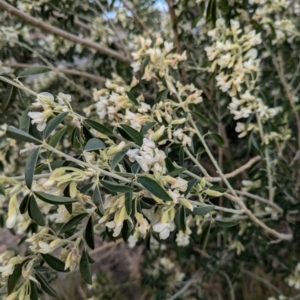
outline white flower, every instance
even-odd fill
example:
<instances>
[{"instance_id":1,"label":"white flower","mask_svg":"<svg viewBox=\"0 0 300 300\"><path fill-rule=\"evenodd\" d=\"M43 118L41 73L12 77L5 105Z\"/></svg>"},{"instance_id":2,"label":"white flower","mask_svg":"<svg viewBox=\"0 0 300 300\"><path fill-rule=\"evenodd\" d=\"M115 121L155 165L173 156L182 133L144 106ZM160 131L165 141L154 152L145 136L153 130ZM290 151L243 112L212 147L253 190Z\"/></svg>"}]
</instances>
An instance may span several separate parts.
<instances>
[{"instance_id":1,"label":"white flower","mask_svg":"<svg viewBox=\"0 0 300 300\"><path fill-rule=\"evenodd\" d=\"M172 227L170 223L158 223L154 225L153 228L154 231L159 233L160 239L162 239L164 240L168 238L172 229Z\"/></svg>"},{"instance_id":2,"label":"white flower","mask_svg":"<svg viewBox=\"0 0 300 300\"><path fill-rule=\"evenodd\" d=\"M60 92L57 97L58 103L61 105L66 105L67 103L72 101L71 99L71 95L62 93Z\"/></svg>"},{"instance_id":3,"label":"white flower","mask_svg":"<svg viewBox=\"0 0 300 300\"><path fill-rule=\"evenodd\" d=\"M32 106L34 107L38 107L42 106L45 109L53 107L55 105L54 100L54 96L51 94L47 92L43 92L37 95L36 103L33 103Z\"/></svg>"},{"instance_id":4,"label":"white flower","mask_svg":"<svg viewBox=\"0 0 300 300\"><path fill-rule=\"evenodd\" d=\"M182 247L185 246L189 245L190 241L189 238L189 234L184 232L180 230L177 234L176 237L176 241L177 245Z\"/></svg>"},{"instance_id":5,"label":"white flower","mask_svg":"<svg viewBox=\"0 0 300 300\"><path fill-rule=\"evenodd\" d=\"M135 236L136 235L131 235L130 237L129 235L128 242L130 248L134 248L135 247L138 240Z\"/></svg>"},{"instance_id":6,"label":"white flower","mask_svg":"<svg viewBox=\"0 0 300 300\"><path fill-rule=\"evenodd\" d=\"M28 115L32 120L31 123L34 124L36 123L37 124L37 128L39 131L43 131L46 128L47 114L44 113L46 112L29 112Z\"/></svg>"},{"instance_id":7,"label":"white flower","mask_svg":"<svg viewBox=\"0 0 300 300\"><path fill-rule=\"evenodd\" d=\"M128 155L130 161L133 162L136 160L136 157L139 151L139 149L132 149L128 150L126 154Z\"/></svg>"},{"instance_id":8,"label":"white flower","mask_svg":"<svg viewBox=\"0 0 300 300\"><path fill-rule=\"evenodd\" d=\"M6 227L10 229L14 227L17 221L18 213L18 207L17 196L15 195L13 195L10 200L9 202L8 213L8 217L6 221Z\"/></svg>"}]
</instances>

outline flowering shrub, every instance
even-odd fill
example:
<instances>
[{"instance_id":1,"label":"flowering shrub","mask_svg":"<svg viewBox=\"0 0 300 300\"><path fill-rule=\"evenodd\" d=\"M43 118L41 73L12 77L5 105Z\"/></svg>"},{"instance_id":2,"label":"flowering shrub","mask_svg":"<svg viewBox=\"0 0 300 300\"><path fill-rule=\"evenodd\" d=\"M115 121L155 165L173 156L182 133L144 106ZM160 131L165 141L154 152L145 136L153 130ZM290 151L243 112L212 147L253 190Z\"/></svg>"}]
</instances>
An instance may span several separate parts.
<instances>
[{"instance_id":1,"label":"flowering shrub","mask_svg":"<svg viewBox=\"0 0 300 300\"><path fill-rule=\"evenodd\" d=\"M8 250L0 254L0 291L5 299L37 299L45 293L56 298L57 294L52 282L56 272L80 271L83 281L90 286L85 295L86 299L106 299L119 296L99 291L105 279L92 275L90 249L95 249L100 241L119 244L123 240L130 248L142 250L138 268L144 299L213 299L222 295L228 299L298 299L295 289L300 289L299 260L299 175L300 123L298 102L299 84L299 1L214 0L178 1L168 0L162 8L147 0L116 3L112 1L15 1L11 3L0 0L0 44L1 117L0 132L0 218L2 226L21 237L19 251ZM245 275L268 285L268 293L247 298L241 284ZM281 273L279 287L255 274L256 267L274 277Z\"/></svg>"}]
</instances>

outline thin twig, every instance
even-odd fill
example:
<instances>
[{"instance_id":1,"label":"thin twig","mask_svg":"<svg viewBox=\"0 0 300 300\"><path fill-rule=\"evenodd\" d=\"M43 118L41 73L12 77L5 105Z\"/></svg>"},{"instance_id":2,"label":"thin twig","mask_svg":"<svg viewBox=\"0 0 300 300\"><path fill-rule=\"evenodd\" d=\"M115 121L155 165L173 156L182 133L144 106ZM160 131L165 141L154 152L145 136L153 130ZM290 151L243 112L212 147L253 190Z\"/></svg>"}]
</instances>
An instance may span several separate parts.
<instances>
[{"instance_id":1,"label":"thin twig","mask_svg":"<svg viewBox=\"0 0 300 300\"><path fill-rule=\"evenodd\" d=\"M84 46L94 49L100 53L101 53L114 58L120 61L127 63L131 63L131 59L115 51L108 48L102 46L95 42L84 39L53 26L48 24L41 20L31 16L27 13L23 12L4 1L0 0L0 8L34 26L42 29L53 34L57 35Z\"/></svg>"},{"instance_id":2,"label":"thin twig","mask_svg":"<svg viewBox=\"0 0 300 300\"><path fill-rule=\"evenodd\" d=\"M98 247L89 253L92 255L96 254L106 249L117 245L123 242L123 240L121 239L117 239L119 240L109 242L102 245Z\"/></svg>"},{"instance_id":3,"label":"thin twig","mask_svg":"<svg viewBox=\"0 0 300 300\"><path fill-rule=\"evenodd\" d=\"M283 213L283 209L273 202L271 202L268 200L257 195L255 195L245 191L240 191L236 190L236 193L242 196L246 196L247 197L261 202L275 209L277 212L282 213Z\"/></svg>"},{"instance_id":4,"label":"thin twig","mask_svg":"<svg viewBox=\"0 0 300 300\"><path fill-rule=\"evenodd\" d=\"M143 21L137 14L133 9L126 1L127 0L121 0L122 3L132 14L137 23L142 27L140 28L143 28L149 36L153 39L153 36L150 30L147 26Z\"/></svg>"},{"instance_id":5,"label":"thin twig","mask_svg":"<svg viewBox=\"0 0 300 300\"><path fill-rule=\"evenodd\" d=\"M198 282L198 280L192 279L188 281L187 281L185 285L175 294L171 297L167 299L170 300L174 300L176 299L186 291L188 290L191 285Z\"/></svg>"},{"instance_id":6,"label":"thin twig","mask_svg":"<svg viewBox=\"0 0 300 300\"><path fill-rule=\"evenodd\" d=\"M231 300L235 300L235 295L233 285L229 277L226 272L222 271L219 272L225 277L225 278L229 286L231 298Z\"/></svg>"},{"instance_id":7,"label":"thin twig","mask_svg":"<svg viewBox=\"0 0 300 300\"><path fill-rule=\"evenodd\" d=\"M55 71L71 75L79 76L82 77L87 78L99 83L105 83L107 79L103 77L94 75L86 72L78 71L78 70L56 67L48 67L51 69L54 71ZM23 68L23 69L35 67L46 67L43 65L34 65L22 63L15 63L5 62L1 65L4 66L14 68Z\"/></svg>"},{"instance_id":8,"label":"thin twig","mask_svg":"<svg viewBox=\"0 0 300 300\"><path fill-rule=\"evenodd\" d=\"M269 280L264 279L257 275L252 272L249 271L243 268L241 270L242 273L246 274L251 277L263 283L267 286L275 291L279 294L282 294L282 292L275 286L269 282Z\"/></svg>"},{"instance_id":9,"label":"thin twig","mask_svg":"<svg viewBox=\"0 0 300 300\"><path fill-rule=\"evenodd\" d=\"M230 178L234 177L240 173L246 170L251 167L254 163L260 160L262 158L259 156L257 156L251 159L244 165L234 171L233 172L224 174L224 175L226 178ZM222 178L220 177L206 177L207 180L211 182L218 182L222 181Z\"/></svg>"}]
</instances>

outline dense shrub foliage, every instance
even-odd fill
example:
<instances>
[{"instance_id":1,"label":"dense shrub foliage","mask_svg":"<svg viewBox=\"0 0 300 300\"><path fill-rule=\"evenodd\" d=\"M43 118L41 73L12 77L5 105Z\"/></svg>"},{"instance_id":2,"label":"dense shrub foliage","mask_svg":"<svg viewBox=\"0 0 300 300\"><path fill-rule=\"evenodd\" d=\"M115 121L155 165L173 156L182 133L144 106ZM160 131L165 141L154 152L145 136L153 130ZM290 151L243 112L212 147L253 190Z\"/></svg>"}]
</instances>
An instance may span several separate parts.
<instances>
[{"instance_id":1,"label":"dense shrub foliage","mask_svg":"<svg viewBox=\"0 0 300 300\"><path fill-rule=\"evenodd\" d=\"M105 287L114 281L99 275L90 254L95 247L126 243L129 255L140 254L134 296L141 299L299 299L300 279L299 209L300 119L299 115L300 65L300 0L192 0L166 1L36 0L10 1L0 0L0 225L7 228L20 238L19 249L9 249L0 255L0 285L1 299L45 299L46 295L60 297L54 286L57 273L80 271L85 299L129 299L132 294L125 286L122 293ZM251 290L248 283L250 279L257 283Z\"/></svg>"}]
</instances>

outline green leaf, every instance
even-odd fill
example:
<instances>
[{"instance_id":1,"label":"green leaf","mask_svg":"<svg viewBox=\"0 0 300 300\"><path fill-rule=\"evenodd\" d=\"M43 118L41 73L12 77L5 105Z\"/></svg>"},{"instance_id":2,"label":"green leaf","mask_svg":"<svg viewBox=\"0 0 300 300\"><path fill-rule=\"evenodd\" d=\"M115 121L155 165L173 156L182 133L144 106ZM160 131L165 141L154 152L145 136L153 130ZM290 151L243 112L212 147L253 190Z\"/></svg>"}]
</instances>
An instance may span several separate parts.
<instances>
[{"instance_id":1,"label":"green leaf","mask_svg":"<svg viewBox=\"0 0 300 300\"><path fill-rule=\"evenodd\" d=\"M15 267L13 273L9 276L7 284L7 294L9 295L13 292L16 285L22 274L22 266L23 266L25 262L23 262L23 263L15 265Z\"/></svg>"},{"instance_id":2,"label":"green leaf","mask_svg":"<svg viewBox=\"0 0 300 300\"><path fill-rule=\"evenodd\" d=\"M97 205L99 210L101 214L104 214L103 202L100 191L99 185L97 184L94 190L92 200L93 198L94 203Z\"/></svg>"},{"instance_id":3,"label":"green leaf","mask_svg":"<svg viewBox=\"0 0 300 300\"><path fill-rule=\"evenodd\" d=\"M125 194L125 206L127 214L130 216L132 209L132 192L128 192L126 193Z\"/></svg>"},{"instance_id":4,"label":"green leaf","mask_svg":"<svg viewBox=\"0 0 300 300\"><path fill-rule=\"evenodd\" d=\"M84 237L87 244L91 249L94 249L95 247L94 231L93 222L92 216L90 216L90 217L87 224L85 232L85 236Z\"/></svg>"},{"instance_id":5,"label":"green leaf","mask_svg":"<svg viewBox=\"0 0 300 300\"><path fill-rule=\"evenodd\" d=\"M140 176L139 175L138 180L146 190L147 190L152 194L160 199L164 201L173 201L173 200L167 192L154 180L146 176Z\"/></svg>"},{"instance_id":6,"label":"green leaf","mask_svg":"<svg viewBox=\"0 0 300 300\"><path fill-rule=\"evenodd\" d=\"M212 186L210 186L209 189L212 190L222 193L225 193L227 190L228 189L220 186L214 185Z\"/></svg>"},{"instance_id":7,"label":"green leaf","mask_svg":"<svg viewBox=\"0 0 300 300\"><path fill-rule=\"evenodd\" d=\"M182 167L184 164L184 148L182 147L180 147L179 154L179 163Z\"/></svg>"},{"instance_id":8,"label":"green leaf","mask_svg":"<svg viewBox=\"0 0 300 300\"><path fill-rule=\"evenodd\" d=\"M194 185L196 184L198 180L194 178L195 179L190 180L188 183L188 185L186 191L184 193L185 198L189 193Z\"/></svg>"},{"instance_id":9,"label":"green leaf","mask_svg":"<svg viewBox=\"0 0 300 300\"><path fill-rule=\"evenodd\" d=\"M35 196L31 196L29 202L28 207L29 215L37 224L41 226L45 226L45 220L43 215L40 210L34 197Z\"/></svg>"},{"instance_id":10,"label":"green leaf","mask_svg":"<svg viewBox=\"0 0 300 300\"><path fill-rule=\"evenodd\" d=\"M80 273L83 279L86 283L91 285L92 283L92 279L90 267L89 263L89 259L86 250L83 250L79 268L80 268Z\"/></svg>"},{"instance_id":11,"label":"green leaf","mask_svg":"<svg viewBox=\"0 0 300 300\"><path fill-rule=\"evenodd\" d=\"M176 212L174 220L176 226L178 230L186 231L186 214L185 207L183 206L181 206Z\"/></svg>"},{"instance_id":12,"label":"green leaf","mask_svg":"<svg viewBox=\"0 0 300 300\"><path fill-rule=\"evenodd\" d=\"M59 114L58 115L48 122L47 126L44 131L43 136L44 139L47 139L53 131L58 125L62 123L62 122L68 114L68 112L64 112Z\"/></svg>"},{"instance_id":13,"label":"green leaf","mask_svg":"<svg viewBox=\"0 0 300 300\"><path fill-rule=\"evenodd\" d=\"M88 213L84 213L77 215L72 218L66 223L63 226L60 231L60 234L64 233L69 230L73 227L80 223L85 217L89 215Z\"/></svg>"},{"instance_id":14,"label":"green leaf","mask_svg":"<svg viewBox=\"0 0 300 300\"><path fill-rule=\"evenodd\" d=\"M65 133L67 129L67 126L66 126L62 128L58 131L51 137L49 141L49 145L54 148L55 148ZM47 151L47 158L50 158L52 153L51 151Z\"/></svg>"},{"instance_id":15,"label":"green leaf","mask_svg":"<svg viewBox=\"0 0 300 300\"><path fill-rule=\"evenodd\" d=\"M222 137L218 134L213 132L208 134L212 137L219 147L222 147L224 143Z\"/></svg>"},{"instance_id":16,"label":"green leaf","mask_svg":"<svg viewBox=\"0 0 300 300\"><path fill-rule=\"evenodd\" d=\"M102 149L106 147L105 143L101 140L96 138L93 138L89 140L86 144L84 148L85 151L91 151L98 150Z\"/></svg>"},{"instance_id":17,"label":"green leaf","mask_svg":"<svg viewBox=\"0 0 300 300\"><path fill-rule=\"evenodd\" d=\"M38 147L31 153L26 163L25 168L25 182L28 189L31 189L32 184L34 175L35 169L39 154L40 148L41 147Z\"/></svg>"},{"instance_id":18,"label":"green leaf","mask_svg":"<svg viewBox=\"0 0 300 300\"><path fill-rule=\"evenodd\" d=\"M127 125L122 124L122 125L119 126L130 136L132 140L140 146L143 144L143 136L138 131Z\"/></svg>"},{"instance_id":19,"label":"green leaf","mask_svg":"<svg viewBox=\"0 0 300 300\"><path fill-rule=\"evenodd\" d=\"M19 124L20 130L21 130L27 133L29 132L30 124L31 119L30 118L28 115L28 114L31 110L31 109L29 106L22 114L19 120Z\"/></svg>"},{"instance_id":20,"label":"green leaf","mask_svg":"<svg viewBox=\"0 0 300 300\"><path fill-rule=\"evenodd\" d=\"M50 204L57 205L63 205L76 202L78 200L67 197L51 195L52 194L47 194L43 192L35 192L34 194L40 199L45 202Z\"/></svg>"},{"instance_id":21,"label":"green leaf","mask_svg":"<svg viewBox=\"0 0 300 300\"><path fill-rule=\"evenodd\" d=\"M0 187L0 195L6 196L5 195L5 190L3 186L1 184Z\"/></svg>"},{"instance_id":22,"label":"green leaf","mask_svg":"<svg viewBox=\"0 0 300 300\"><path fill-rule=\"evenodd\" d=\"M90 191L94 184L92 181L91 183L89 183L80 188L80 192L84 194L88 193Z\"/></svg>"},{"instance_id":23,"label":"green leaf","mask_svg":"<svg viewBox=\"0 0 300 300\"><path fill-rule=\"evenodd\" d=\"M13 85L9 85L9 87L7 89L5 94L2 99L3 103L2 101L1 109L3 113L7 111L11 106L16 95L16 89Z\"/></svg>"},{"instance_id":24,"label":"green leaf","mask_svg":"<svg viewBox=\"0 0 300 300\"><path fill-rule=\"evenodd\" d=\"M17 91L19 98L21 101L24 108L26 108L30 106L30 100L28 100L26 94L23 90L19 89L17 89Z\"/></svg>"},{"instance_id":25,"label":"green leaf","mask_svg":"<svg viewBox=\"0 0 300 300\"><path fill-rule=\"evenodd\" d=\"M85 119L84 122L97 131L105 135L110 136L114 135L113 132L101 124L95 121L89 119Z\"/></svg>"},{"instance_id":26,"label":"green leaf","mask_svg":"<svg viewBox=\"0 0 300 300\"><path fill-rule=\"evenodd\" d=\"M158 93L156 99L158 104L159 101L160 102L164 102L165 98L166 99L169 92L169 90L165 89L167 90L163 90Z\"/></svg>"},{"instance_id":27,"label":"green leaf","mask_svg":"<svg viewBox=\"0 0 300 300\"><path fill-rule=\"evenodd\" d=\"M39 66L35 67L29 68L21 72L18 76L18 78L20 78L27 77L27 76L40 74L51 71L51 69L47 67Z\"/></svg>"},{"instance_id":28,"label":"green leaf","mask_svg":"<svg viewBox=\"0 0 300 300\"><path fill-rule=\"evenodd\" d=\"M38 300L39 297L38 296L37 288L36 287L36 283L34 283L31 279L30 282L30 289L31 293L30 296L30 300Z\"/></svg>"},{"instance_id":29,"label":"green leaf","mask_svg":"<svg viewBox=\"0 0 300 300\"><path fill-rule=\"evenodd\" d=\"M237 221L233 221L221 220L215 220L215 223L219 226L225 228L229 228L237 225L238 223Z\"/></svg>"},{"instance_id":30,"label":"green leaf","mask_svg":"<svg viewBox=\"0 0 300 300\"><path fill-rule=\"evenodd\" d=\"M115 168L124 157L128 150L126 147L124 150L123 148L120 152L116 153L111 161L111 169L114 170Z\"/></svg>"},{"instance_id":31,"label":"green leaf","mask_svg":"<svg viewBox=\"0 0 300 300\"><path fill-rule=\"evenodd\" d=\"M169 176L175 177L180 174L186 170L185 168L176 168L168 174L171 175Z\"/></svg>"},{"instance_id":32,"label":"green leaf","mask_svg":"<svg viewBox=\"0 0 300 300\"><path fill-rule=\"evenodd\" d=\"M43 275L37 272L35 273L35 277L41 285L41 288L44 292L53 297L58 297L56 291L49 285L47 281Z\"/></svg>"},{"instance_id":33,"label":"green leaf","mask_svg":"<svg viewBox=\"0 0 300 300\"><path fill-rule=\"evenodd\" d=\"M131 102L137 106L139 105L139 103L135 96L130 92L127 92L126 90L126 94L128 98L129 98Z\"/></svg>"},{"instance_id":34,"label":"green leaf","mask_svg":"<svg viewBox=\"0 0 300 300\"><path fill-rule=\"evenodd\" d=\"M165 161L166 167L169 173L170 172L171 172L176 169L173 164L171 160L167 157L166 156Z\"/></svg>"},{"instance_id":35,"label":"green leaf","mask_svg":"<svg viewBox=\"0 0 300 300\"><path fill-rule=\"evenodd\" d=\"M54 270L60 272L68 272L70 271L69 267L66 271L65 268L65 263L57 258L49 254L41 254L42 257L47 264Z\"/></svg>"},{"instance_id":36,"label":"green leaf","mask_svg":"<svg viewBox=\"0 0 300 300\"><path fill-rule=\"evenodd\" d=\"M204 204L198 207L194 207L193 212L192 210L192 214L197 215L205 215L209 212L213 210L214 210L215 206L213 205L208 205Z\"/></svg>"},{"instance_id":37,"label":"green leaf","mask_svg":"<svg viewBox=\"0 0 300 300\"><path fill-rule=\"evenodd\" d=\"M205 250L208 240L210 234L211 226L212 222L208 222L210 223L206 225L203 230L201 234L200 241L200 245L202 250Z\"/></svg>"},{"instance_id":38,"label":"green leaf","mask_svg":"<svg viewBox=\"0 0 300 300\"><path fill-rule=\"evenodd\" d=\"M104 187L109 190L115 192L123 193L130 192L134 190L133 188L125 185L119 184L104 180L101 180L100 182L103 186Z\"/></svg>"},{"instance_id":39,"label":"green leaf","mask_svg":"<svg viewBox=\"0 0 300 300\"><path fill-rule=\"evenodd\" d=\"M198 112L196 111L192 111L192 114L196 116L200 121L208 125L210 125L211 121L210 123L210 120Z\"/></svg>"},{"instance_id":40,"label":"green leaf","mask_svg":"<svg viewBox=\"0 0 300 300\"><path fill-rule=\"evenodd\" d=\"M150 129L157 123L155 122L149 122L142 126L140 133L143 135L145 135L148 131Z\"/></svg>"},{"instance_id":41,"label":"green leaf","mask_svg":"<svg viewBox=\"0 0 300 300\"><path fill-rule=\"evenodd\" d=\"M17 128L12 126L8 126L7 129L6 133L7 137L17 140L25 142L27 142L41 144L42 142L29 134Z\"/></svg>"}]
</instances>

